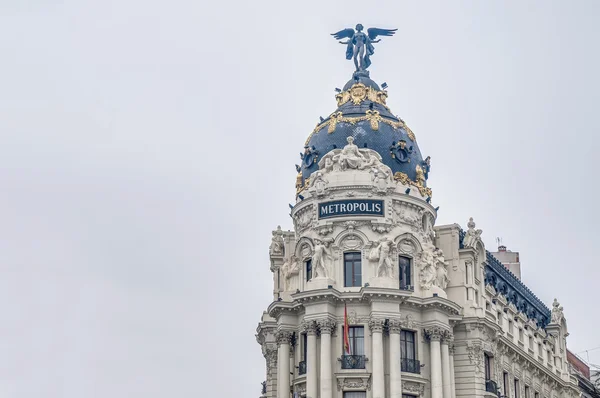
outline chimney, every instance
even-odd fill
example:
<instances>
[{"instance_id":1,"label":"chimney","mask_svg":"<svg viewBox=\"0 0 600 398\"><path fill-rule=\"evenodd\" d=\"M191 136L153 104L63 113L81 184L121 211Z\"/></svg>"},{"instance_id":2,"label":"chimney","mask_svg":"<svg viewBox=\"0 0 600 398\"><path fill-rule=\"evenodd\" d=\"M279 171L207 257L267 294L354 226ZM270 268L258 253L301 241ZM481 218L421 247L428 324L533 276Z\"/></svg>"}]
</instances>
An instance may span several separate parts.
<instances>
[{"instance_id":1,"label":"chimney","mask_svg":"<svg viewBox=\"0 0 600 398\"><path fill-rule=\"evenodd\" d=\"M492 254L509 270L519 279L521 279L521 266L519 256L519 252L513 252L507 249L507 247L499 242L498 251Z\"/></svg>"},{"instance_id":2,"label":"chimney","mask_svg":"<svg viewBox=\"0 0 600 398\"><path fill-rule=\"evenodd\" d=\"M502 245L499 245L498 248L498 252L506 252L506 246Z\"/></svg>"}]
</instances>

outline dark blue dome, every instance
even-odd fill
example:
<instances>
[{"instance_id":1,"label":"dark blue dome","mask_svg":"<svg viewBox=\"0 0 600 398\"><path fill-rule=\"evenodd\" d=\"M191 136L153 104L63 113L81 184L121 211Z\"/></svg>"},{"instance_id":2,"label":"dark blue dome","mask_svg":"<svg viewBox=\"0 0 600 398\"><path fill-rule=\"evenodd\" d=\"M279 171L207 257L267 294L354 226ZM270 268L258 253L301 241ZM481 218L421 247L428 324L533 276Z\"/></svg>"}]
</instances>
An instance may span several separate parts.
<instances>
[{"instance_id":1,"label":"dark blue dome","mask_svg":"<svg viewBox=\"0 0 600 398\"><path fill-rule=\"evenodd\" d=\"M421 167L427 179L429 168L428 160L423 159L414 135L401 119L393 115L386 104L387 92L380 89L378 85L366 76L361 76L350 80L336 96L338 107L330 116L319 123L306 142L302 157L302 164L297 183L297 188L304 186L305 180L318 169L318 161L328 152L337 148L342 149L347 143L347 137L352 136L356 145L361 148L368 148L376 151L381 155L383 163L390 167L394 174L401 173L406 174L411 181L417 181L417 166Z\"/></svg>"}]
</instances>

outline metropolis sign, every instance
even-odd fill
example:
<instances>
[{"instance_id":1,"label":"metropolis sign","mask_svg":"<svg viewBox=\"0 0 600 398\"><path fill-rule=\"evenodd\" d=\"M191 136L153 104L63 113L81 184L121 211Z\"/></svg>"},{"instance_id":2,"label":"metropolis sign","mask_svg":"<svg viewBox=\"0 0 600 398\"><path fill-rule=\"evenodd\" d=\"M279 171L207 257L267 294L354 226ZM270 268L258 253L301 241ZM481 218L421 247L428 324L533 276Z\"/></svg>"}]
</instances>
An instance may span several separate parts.
<instances>
[{"instance_id":1,"label":"metropolis sign","mask_svg":"<svg viewBox=\"0 0 600 398\"><path fill-rule=\"evenodd\" d=\"M371 216L384 217L384 204L383 200L355 199L356 200L349 199L351 200L340 200L320 203L318 209L319 212L318 217L320 219L343 216Z\"/></svg>"}]
</instances>

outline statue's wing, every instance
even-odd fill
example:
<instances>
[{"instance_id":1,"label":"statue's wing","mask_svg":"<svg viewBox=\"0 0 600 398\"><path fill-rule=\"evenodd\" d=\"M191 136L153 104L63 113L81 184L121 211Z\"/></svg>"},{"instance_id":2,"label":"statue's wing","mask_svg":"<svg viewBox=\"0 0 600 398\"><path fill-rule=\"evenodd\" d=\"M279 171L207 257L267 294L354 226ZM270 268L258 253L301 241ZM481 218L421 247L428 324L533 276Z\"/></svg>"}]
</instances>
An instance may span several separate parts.
<instances>
[{"instance_id":1,"label":"statue's wing","mask_svg":"<svg viewBox=\"0 0 600 398\"><path fill-rule=\"evenodd\" d=\"M367 30L369 39L373 40L377 38L379 36L393 36L397 30L398 29L388 29L374 28L370 28L368 29Z\"/></svg>"},{"instance_id":2,"label":"statue's wing","mask_svg":"<svg viewBox=\"0 0 600 398\"><path fill-rule=\"evenodd\" d=\"M350 28L346 28L338 32L331 34L336 40L340 40L344 38L352 38L355 32L354 29Z\"/></svg>"}]
</instances>

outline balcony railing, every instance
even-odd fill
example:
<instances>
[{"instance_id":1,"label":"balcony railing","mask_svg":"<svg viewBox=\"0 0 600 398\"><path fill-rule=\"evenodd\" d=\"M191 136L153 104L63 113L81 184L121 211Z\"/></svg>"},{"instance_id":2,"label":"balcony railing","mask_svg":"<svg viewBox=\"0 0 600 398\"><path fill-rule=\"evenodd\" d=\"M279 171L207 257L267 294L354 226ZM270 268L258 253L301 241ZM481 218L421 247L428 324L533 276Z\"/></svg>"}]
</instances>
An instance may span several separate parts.
<instances>
[{"instance_id":1,"label":"balcony railing","mask_svg":"<svg viewBox=\"0 0 600 398\"><path fill-rule=\"evenodd\" d=\"M420 361L415 359L402 358L401 361L401 371L403 372L407 372L411 373L420 374L421 367L420 365Z\"/></svg>"},{"instance_id":2,"label":"balcony railing","mask_svg":"<svg viewBox=\"0 0 600 398\"><path fill-rule=\"evenodd\" d=\"M499 394L498 393L497 383L495 381L491 380L486 380L485 384L486 392L490 392L495 394Z\"/></svg>"},{"instance_id":3,"label":"balcony railing","mask_svg":"<svg viewBox=\"0 0 600 398\"><path fill-rule=\"evenodd\" d=\"M363 355L344 355L341 359L341 364L342 369L365 369L365 356Z\"/></svg>"},{"instance_id":4,"label":"balcony railing","mask_svg":"<svg viewBox=\"0 0 600 398\"><path fill-rule=\"evenodd\" d=\"M302 375L306 374L306 361L300 361L298 367L298 375Z\"/></svg>"}]
</instances>

